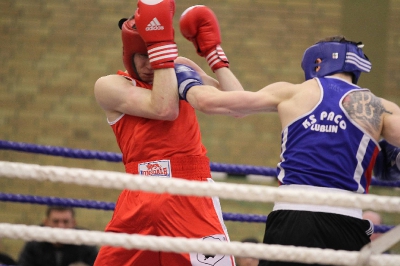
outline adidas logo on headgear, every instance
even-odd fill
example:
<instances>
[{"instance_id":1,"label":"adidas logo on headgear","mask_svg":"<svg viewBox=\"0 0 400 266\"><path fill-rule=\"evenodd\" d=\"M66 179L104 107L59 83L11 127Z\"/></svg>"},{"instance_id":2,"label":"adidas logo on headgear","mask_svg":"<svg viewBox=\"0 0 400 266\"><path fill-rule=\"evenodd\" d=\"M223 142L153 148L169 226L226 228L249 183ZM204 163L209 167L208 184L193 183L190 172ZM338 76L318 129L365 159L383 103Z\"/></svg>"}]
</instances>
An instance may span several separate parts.
<instances>
[{"instance_id":1,"label":"adidas logo on headgear","mask_svg":"<svg viewBox=\"0 0 400 266\"><path fill-rule=\"evenodd\" d=\"M164 30L164 26L161 25L161 24L156 17L147 25L146 30L146 31L159 30Z\"/></svg>"}]
</instances>

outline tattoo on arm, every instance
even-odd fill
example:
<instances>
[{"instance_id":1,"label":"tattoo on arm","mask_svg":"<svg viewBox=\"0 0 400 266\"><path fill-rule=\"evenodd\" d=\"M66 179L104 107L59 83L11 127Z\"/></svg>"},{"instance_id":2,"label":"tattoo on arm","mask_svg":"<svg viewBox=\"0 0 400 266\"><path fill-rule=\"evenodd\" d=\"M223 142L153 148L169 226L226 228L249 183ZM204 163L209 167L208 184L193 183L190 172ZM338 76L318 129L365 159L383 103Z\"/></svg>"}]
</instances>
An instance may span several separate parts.
<instances>
[{"instance_id":1,"label":"tattoo on arm","mask_svg":"<svg viewBox=\"0 0 400 266\"><path fill-rule=\"evenodd\" d=\"M346 111L351 118L365 126L367 131L376 132L380 127L382 120L382 114L385 113L392 114L391 112L385 109L382 103L380 98L377 97L370 92L366 91L357 91L353 92L346 96L343 102L343 106Z\"/></svg>"}]
</instances>

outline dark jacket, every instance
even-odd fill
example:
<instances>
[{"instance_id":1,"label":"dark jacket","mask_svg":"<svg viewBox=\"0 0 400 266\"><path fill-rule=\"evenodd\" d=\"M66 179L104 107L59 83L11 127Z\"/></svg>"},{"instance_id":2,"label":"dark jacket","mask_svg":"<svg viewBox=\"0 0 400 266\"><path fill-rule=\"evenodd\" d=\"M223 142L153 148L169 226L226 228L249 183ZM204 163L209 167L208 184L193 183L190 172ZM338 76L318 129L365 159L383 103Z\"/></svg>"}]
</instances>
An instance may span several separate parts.
<instances>
[{"instance_id":1,"label":"dark jacket","mask_svg":"<svg viewBox=\"0 0 400 266\"><path fill-rule=\"evenodd\" d=\"M18 266L67 266L72 263L81 262L85 263L89 265L93 265L97 255L98 251L97 246L79 245L61 244L57 246L51 243L45 242L30 241L26 243L21 252L18 261Z\"/></svg>"},{"instance_id":2,"label":"dark jacket","mask_svg":"<svg viewBox=\"0 0 400 266\"><path fill-rule=\"evenodd\" d=\"M8 255L4 253L0 253L0 264L3 265L15 265L17 264L15 260L14 262L14 259L13 259Z\"/></svg>"}]
</instances>

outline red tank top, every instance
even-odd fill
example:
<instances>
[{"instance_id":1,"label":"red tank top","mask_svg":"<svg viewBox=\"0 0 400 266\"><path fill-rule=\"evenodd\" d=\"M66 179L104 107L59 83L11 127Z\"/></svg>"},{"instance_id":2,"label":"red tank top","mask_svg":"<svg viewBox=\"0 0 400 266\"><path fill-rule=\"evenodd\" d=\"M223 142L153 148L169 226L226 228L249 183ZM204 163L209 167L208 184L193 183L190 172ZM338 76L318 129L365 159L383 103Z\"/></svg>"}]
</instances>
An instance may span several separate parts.
<instances>
[{"instance_id":1,"label":"red tank top","mask_svg":"<svg viewBox=\"0 0 400 266\"><path fill-rule=\"evenodd\" d=\"M192 179L204 179L210 177L209 159L206 156L206 149L202 143L200 130L195 111L186 101L181 100L179 104L180 111L177 119L173 121L168 121L149 119L125 114L117 121L111 125L120 149L123 155L123 162L128 173L139 174L139 163L163 160L169 160L170 162L173 177L180 177ZM143 82L132 78L124 72L120 71L117 74L122 75L136 83L135 85L147 89L151 89L152 85Z\"/></svg>"}]
</instances>

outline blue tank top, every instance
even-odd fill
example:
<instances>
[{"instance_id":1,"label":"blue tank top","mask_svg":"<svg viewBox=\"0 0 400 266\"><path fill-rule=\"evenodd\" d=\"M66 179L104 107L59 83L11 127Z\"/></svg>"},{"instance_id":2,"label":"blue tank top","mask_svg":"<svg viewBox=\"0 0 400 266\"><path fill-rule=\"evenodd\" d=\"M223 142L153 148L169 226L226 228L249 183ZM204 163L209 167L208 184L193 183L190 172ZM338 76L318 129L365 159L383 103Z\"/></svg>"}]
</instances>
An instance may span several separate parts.
<instances>
[{"instance_id":1,"label":"blue tank top","mask_svg":"<svg viewBox=\"0 0 400 266\"><path fill-rule=\"evenodd\" d=\"M378 143L349 117L341 104L346 95L355 90L368 90L334 77L316 78L321 90L321 99L314 109L295 120L282 131L281 160L278 164L278 178L281 185L289 185L293 184L332 188L361 193L367 193L371 179L372 171L379 148Z\"/></svg>"}]
</instances>

